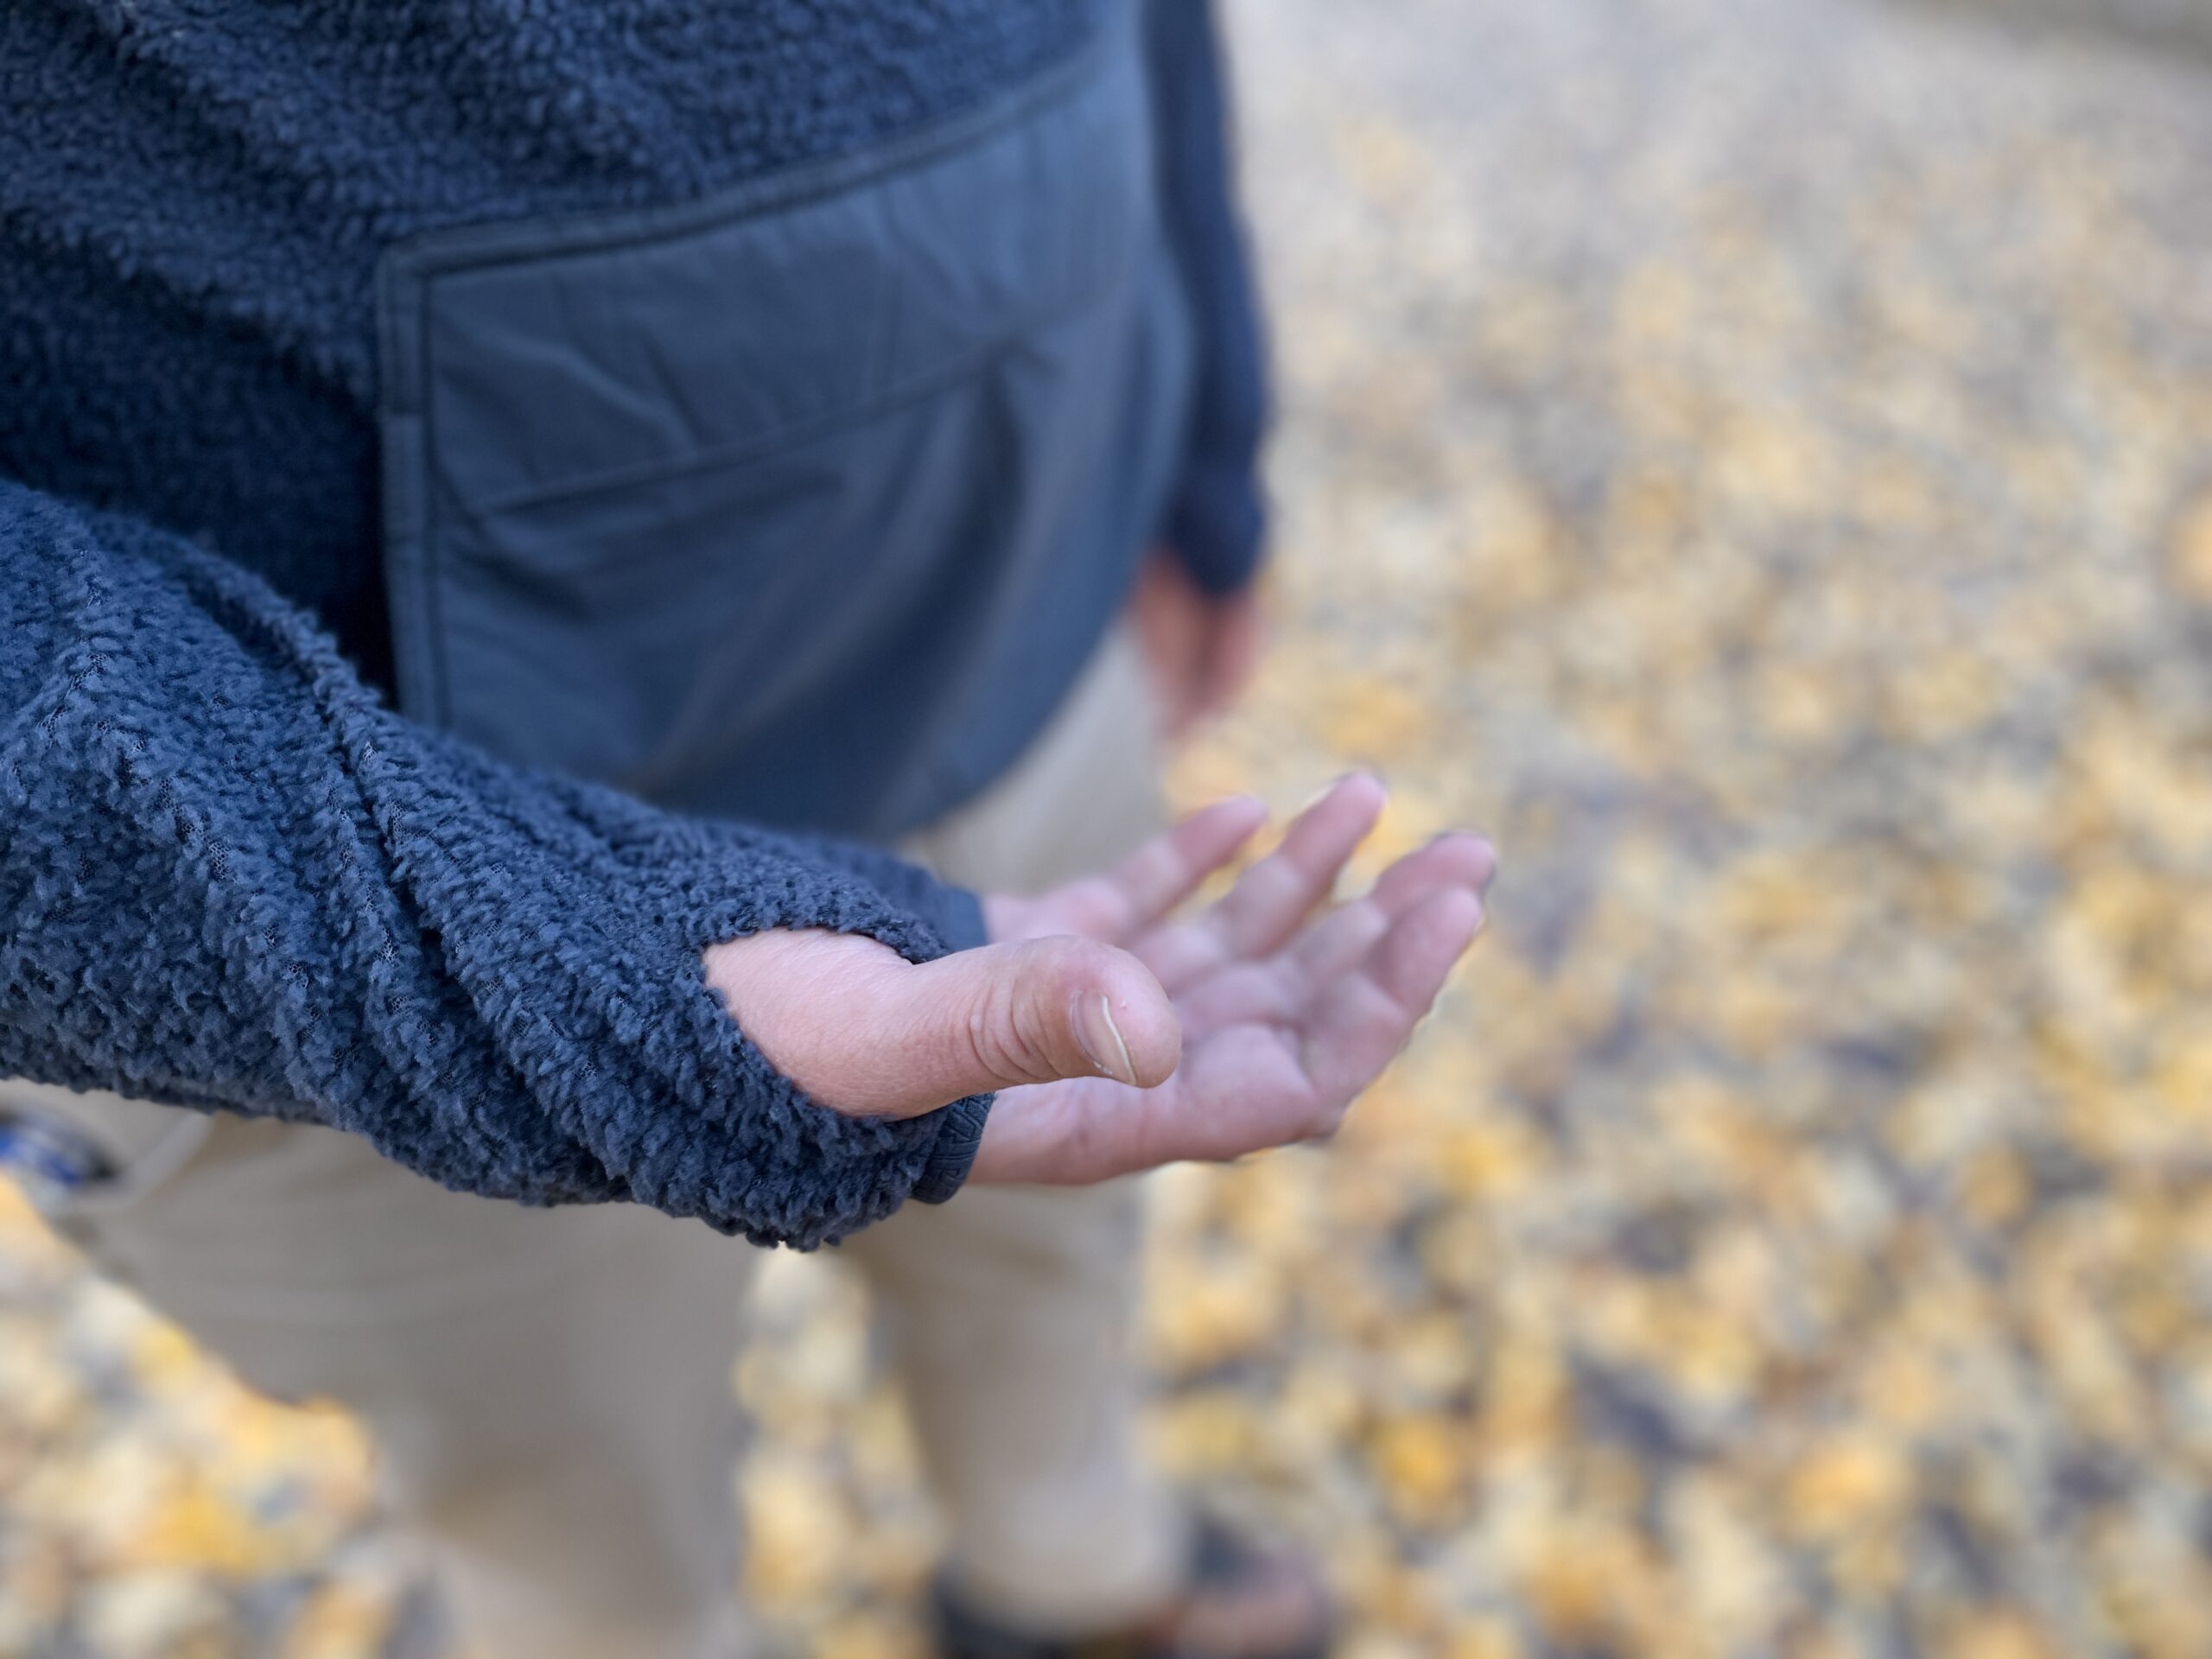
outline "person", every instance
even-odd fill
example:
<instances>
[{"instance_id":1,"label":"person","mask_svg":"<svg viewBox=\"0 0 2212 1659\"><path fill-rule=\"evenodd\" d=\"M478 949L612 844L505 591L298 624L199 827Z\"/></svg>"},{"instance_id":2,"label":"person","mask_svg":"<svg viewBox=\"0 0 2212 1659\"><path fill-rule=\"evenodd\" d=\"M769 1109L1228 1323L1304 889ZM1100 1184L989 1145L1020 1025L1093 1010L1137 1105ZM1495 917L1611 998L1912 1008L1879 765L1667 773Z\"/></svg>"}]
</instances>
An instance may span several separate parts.
<instances>
[{"instance_id":1,"label":"person","mask_svg":"<svg viewBox=\"0 0 2212 1659\"><path fill-rule=\"evenodd\" d=\"M949 1541L937 1626L945 1654L1319 1652L1326 1617L1305 1568L1191 1516L1135 1447L1135 1174L1325 1135L1402 1041L1479 925L1489 848L1452 835L1399 861L1363 899L1316 914L1382 806L1374 779L1342 780L1206 911L1175 908L1260 829L1257 803L1225 801L1162 830L1148 669L1170 725L1219 704L1252 654L1262 355L1230 188L1218 40L1200 0L42 0L0 16L0 1077L6 1145L57 1223L272 1395L335 1397L372 1427L392 1511L433 1541L457 1623L487 1654L664 1656L734 1649L728 1382L753 1244L843 1245L877 1292Z\"/></svg>"}]
</instances>

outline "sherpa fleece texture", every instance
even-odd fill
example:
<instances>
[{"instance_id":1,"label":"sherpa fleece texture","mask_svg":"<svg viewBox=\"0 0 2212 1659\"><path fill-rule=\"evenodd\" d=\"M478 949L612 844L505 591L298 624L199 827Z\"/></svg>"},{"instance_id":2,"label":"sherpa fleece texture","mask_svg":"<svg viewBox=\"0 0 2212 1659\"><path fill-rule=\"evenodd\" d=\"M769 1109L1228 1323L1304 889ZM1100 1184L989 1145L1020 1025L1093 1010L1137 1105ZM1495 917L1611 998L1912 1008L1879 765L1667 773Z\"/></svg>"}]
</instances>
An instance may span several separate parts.
<instances>
[{"instance_id":1,"label":"sherpa fleece texture","mask_svg":"<svg viewBox=\"0 0 2212 1659\"><path fill-rule=\"evenodd\" d=\"M1081 48L1109 0L614 0L538 7L490 0L6 0L0 3L0 1073L335 1123L452 1186L543 1202L628 1197L759 1238L812 1243L957 1185L982 1128L980 1100L901 1127L853 1125L800 1101L741 1039L698 979L697 947L717 936L787 920L864 930L918 958L982 938L975 902L874 855L669 819L613 795L513 772L399 721L365 688L389 684L390 643L378 545L373 282L377 257L393 240L453 226L695 197L764 172L865 146L1010 88ZM1257 556L1258 353L1226 181L1220 86L1204 0L1148 0L1164 205L1201 341L1192 449L1169 528L1210 588L1243 581Z\"/></svg>"},{"instance_id":2,"label":"sherpa fleece texture","mask_svg":"<svg viewBox=\"0 0 2212 1659\"><path fill-rule=\"evenodd\" d=\"M505 0L7 0L0 5L0 476L204 538L319 615L371 681L391 689L390 640L378 549L374 273L378 255L395 240L459 226L688 200L792 164L855 151L1017 86L1083 48L1116 0L605 0L524 7ZM1198 323L1198 386L1187 471L1167 528L1215 588L1247 577L1259 556L1255 463L1262 393L1248 292L1224 167L1221 96L1205 0L1146 0L1166 218Z\"/></svg>"},{"instance_id":3,"label":"sherpa fleece texture","mask_svg":"<svg viewBox=\"0 0 2212 1659\"><path fill-rule=\"evenodd\" d=\"M976 902L884 855L664 814L616 792L512 770L391 715L311 621L248 574L129 518L88 516L0 480L0 1075L330 1125L454 1188L538 1204L630 1198L764 1243L831 1242L914 1198L946 1197L972 1161L987 1096L905 1122L852 1121L809 1102L750 1046L703 979L700 952L709 943L781 925L866 933L920 962L983 938Z\"/></svg>"}]
</instances>

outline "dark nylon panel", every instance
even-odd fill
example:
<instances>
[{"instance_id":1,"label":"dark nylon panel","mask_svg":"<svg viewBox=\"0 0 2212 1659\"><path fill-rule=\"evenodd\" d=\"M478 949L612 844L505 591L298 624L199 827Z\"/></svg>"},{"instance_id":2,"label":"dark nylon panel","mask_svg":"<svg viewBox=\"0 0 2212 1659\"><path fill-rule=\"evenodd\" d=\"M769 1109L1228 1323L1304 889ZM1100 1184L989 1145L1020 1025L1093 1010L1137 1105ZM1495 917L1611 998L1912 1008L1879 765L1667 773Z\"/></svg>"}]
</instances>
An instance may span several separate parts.
<instances>
[{"instance_id":1,"label":"dark nylon panel","mask_svg":"<svg viewBox=\"0 0 2212 1659\"><path fill-rule=\"evenodd\" d=\"M1159 236L1143 77L1124 31L1006 105L897 147L671 210L489 227L408 245L383 270L388 559L404 707L509 758L615 783L666 805L882 838L926 823L988 783L1045 721L1097 640L1163 508L1189 384L1189 328Z\"/></svg>"}]
</instances>

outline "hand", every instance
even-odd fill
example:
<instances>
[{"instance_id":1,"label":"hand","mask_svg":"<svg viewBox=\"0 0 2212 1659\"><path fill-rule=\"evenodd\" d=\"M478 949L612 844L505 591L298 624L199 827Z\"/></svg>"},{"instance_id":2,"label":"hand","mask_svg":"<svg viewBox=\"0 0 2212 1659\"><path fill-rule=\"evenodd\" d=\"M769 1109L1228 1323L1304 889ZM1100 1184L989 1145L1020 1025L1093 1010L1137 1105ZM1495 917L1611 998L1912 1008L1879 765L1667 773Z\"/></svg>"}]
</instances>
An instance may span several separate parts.
<instances>
[{"instance_id":1,"label":"hand","mask_svg":"<svg viewBox=\"0 0 2212 1659\"><path fill-rule=\"evenodd\" d=\"M913 1116L970 1093L1001 1090L971 1179L1083 1184L1185 1158L1219 1159L1327 1133L1402 1044L1482 923L1479 895L1495 865L1489 845L1471 836L1446 836L1396 862L1366 897L1306 924L1381 810L1381 785L1357 776L1338 785L1294 822L1279 850L1253 866L1219 903L1190 923L1163 919L1255 833L1266 814L1256 800L1220 802L1162 834L1112 870L1033 899L992 898L985 908L995 944L916 967L871 939L809 931L766 932L710 949L707 972L756 1046L818 1102L855 1115Z\"/></svg>"},{"instance_id":2,"label":"hand","mask_svg":"<svg viewBox=\"0 0 2212 1659\"><path fill-rule=\"evenodd\" d=\"M1028 901L996 901L992 924L1014 931L1061 925L1118 942L1154 973L1181 1024L1181 1064L1161 1084L1141 1089L1106 1077L1081 1077L1004 1090L994 1106L971 1180L1084 1185L1182 1160L1218 1160L1333 1133L1351 1104L1401 1049L1484 920L1481 896L1495 873L1495 854L1486 841L1465 833L1443 836L1393 864L1363 898L1315 916L1384 804L1380 783L1357 774L1339 783L1294 822L1278 850L1250 867L1217 904L1185 923L1161 918L1230 853L1207 860L1221 839L1240 846L1261 822L1257 802L1224 802L1157 838L1114 872Z\"/></svg>"},{"instance_id":3,"label":"hand","mask_svg":"<svg viewBox=\"0 0 2212 1659\"><path fill-rule=\"evenodd\" d=\"M1186 734L1194 726L1230 709L1242 695L1257 668L1264 640L1264 623L1255 593L1249 587L1220 597L1207 594L1192 578L1171 550L1154 550L1141 569L1129 602L1129 615L1150 668L1163 734L1172 741Z\"/></svg>"},{"instance_id":4,"label":"hand","mask_svg":"<svg viewBox=\"0 0 2212 1659\"><path fill-rule=\"evenodd\" d=\"M855 1116L914 1116L968 1095L1058 1078L1109 1075L1134 1086L1150 1086L1173 1073L1180 1052L1180 1021L1151 969L1112 943L1165 915L1237 851L1267 817L1259 801L1224 801L1192 816L1127 858L1110 874L1076 881L1039 899L985 898L985 919L994 944L916 966L874 939L817 930L771 931L720 944L705 952L707 976L755 1046L817 1102Z\"/></svg>"}]
</instances>

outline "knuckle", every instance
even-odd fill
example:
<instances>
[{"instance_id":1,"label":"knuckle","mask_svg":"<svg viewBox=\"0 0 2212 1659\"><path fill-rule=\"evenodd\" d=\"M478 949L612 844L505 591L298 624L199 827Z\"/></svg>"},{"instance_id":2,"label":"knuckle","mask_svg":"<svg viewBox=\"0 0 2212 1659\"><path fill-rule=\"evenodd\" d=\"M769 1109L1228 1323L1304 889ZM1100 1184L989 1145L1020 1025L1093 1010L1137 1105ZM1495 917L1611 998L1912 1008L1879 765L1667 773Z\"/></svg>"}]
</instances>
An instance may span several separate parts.
<instances>
[{"instance_id":1,"label":"knuckle","mask_svg":"<svg viewBox=\"0 0 2212 1659\"><path fill-rule=\"evenodd\" d=\"M1023 1012L1027 1001L1007 980L995 981L983 995L967 1009L952 1034L961 1046L967 1070L990 1079L995 1086L1007 1087L1046 1079L1054 1074Z\"/></svg>"}]
</instances>

